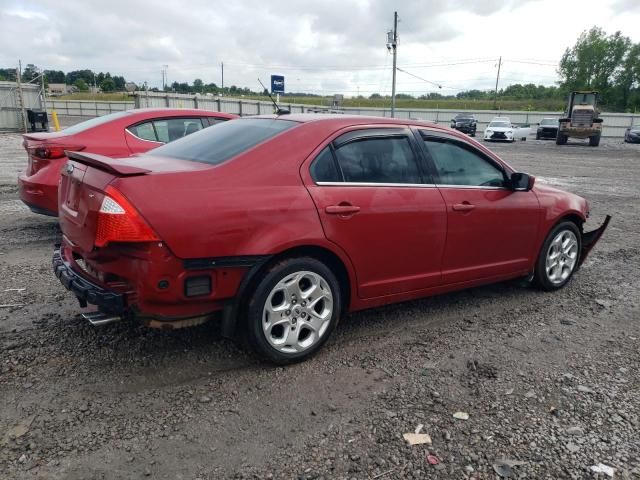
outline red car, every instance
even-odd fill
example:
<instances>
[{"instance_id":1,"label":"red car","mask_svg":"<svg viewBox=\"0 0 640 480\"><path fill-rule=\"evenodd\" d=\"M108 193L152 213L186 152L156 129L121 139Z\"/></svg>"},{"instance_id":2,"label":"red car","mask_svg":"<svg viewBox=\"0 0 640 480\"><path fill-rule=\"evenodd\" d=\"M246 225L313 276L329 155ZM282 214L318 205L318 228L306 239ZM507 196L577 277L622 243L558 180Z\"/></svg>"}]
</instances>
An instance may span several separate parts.
<instances>
[{"instance_id":1,"label":"red car","mask_svg":"<svg viewBox=\"0 0 640 480\"><path fill-rule=\"evenodd\" d=\"M25 134L23 143L28 155L28 166L18 179L20 198L33 212L53 216L58 216L57 193L61 169L67 162L65 151L82 151L117 157L126 157L144 152L192 133L211 125L237 117L231 114L190 109L162 108L164 109L139 109L113 113L85 121L58 132Z\"/></svg>"},{"instance_id":2,"label":"red car","mask_svg":"<svg viewBox=\"0 0 640 480\"><path fill-rule=\"evenodd\" d=\"M96 325L132 316L148 325L168 329L199 324L222 312L223 331L230 336L244 334L257 352L278 364L302 360L321 348L344 313L524 276L547 291L564 286L605 230L609 216L598 230L586 234L582 228L590 210L586 199L534 182L534 177L517 172L488 149L460 133L429 123L383 118L311 115L282 115L278 117L249 117L220 125L151 151L132 163L92 154L72 153L62 175L59 209L63 243L54 253L53 264L58 279L79 298L81 306L96 305L98 310L85 316Z\"/></svg>"}]
</instances>

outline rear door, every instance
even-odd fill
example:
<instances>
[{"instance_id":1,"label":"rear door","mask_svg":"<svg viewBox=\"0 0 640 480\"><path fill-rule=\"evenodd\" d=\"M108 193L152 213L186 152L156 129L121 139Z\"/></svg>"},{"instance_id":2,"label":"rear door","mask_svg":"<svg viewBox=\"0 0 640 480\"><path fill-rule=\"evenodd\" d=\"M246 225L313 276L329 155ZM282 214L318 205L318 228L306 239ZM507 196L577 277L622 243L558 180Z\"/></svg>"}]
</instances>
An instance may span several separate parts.
<instances>
[{"instance_id":1,"label":"rear door","mask_svg":"<svg viewBox=\"0 0 640 480\"><path fill-rule=\"evenodd\" d=\"M449 284L527 271L530 266L541 217L541 210L536 196L533 192L515 191L508 188L508 176L503 166L472 145L464 141L423 130L419 133L425 148L427 160L446 204L448 221L446 246L442 266L442 279L444 284Z\"/></svg>"},{"instance_id":2,"label":"rear door","mask_svg":"<svg viewBox=\"0 0 640 480\"><path fill-rule=\"evenodd\" d=\"M359 297L370 298L432 287L440 284L440 263L444 247L446 227L446 211L442 196L422 170L417 160L417 144L407 128L376 128L355 130L341 135L319 153L311 164L310 173L313 181L308 188L315 203L327 238L341 247L349 256L356 270Z\"/></svg>"}]
</instances>

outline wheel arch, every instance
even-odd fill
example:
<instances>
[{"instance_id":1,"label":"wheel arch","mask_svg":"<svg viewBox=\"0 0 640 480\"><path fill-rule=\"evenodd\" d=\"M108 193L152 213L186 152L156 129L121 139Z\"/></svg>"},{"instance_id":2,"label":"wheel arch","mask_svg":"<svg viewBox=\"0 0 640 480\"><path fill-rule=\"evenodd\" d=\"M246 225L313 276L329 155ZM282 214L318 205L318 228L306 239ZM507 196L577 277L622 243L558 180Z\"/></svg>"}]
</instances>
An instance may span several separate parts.
<instances>
[{"instance_id":1,"label":"wheel arch","mask_svg":"<svg viewBox=\"0 0 640 480\"><path fill-rule=\"evenodd\" d=\"M310 257L322 262L336 275L340 288L342 313L348 312L351 303L353 294L356 290L355 273L348 259L344 258L340 254L325 246L310 244L289 247L269 256L249 269L242 281L235 296L225 307L223 314L223 335L230 338L238 338L240 333L239 328L242 323L240 319L246 314L247 296L255 289L263 275L271 266L278 262L289 258Z\"/></svg>"}]
</instances>

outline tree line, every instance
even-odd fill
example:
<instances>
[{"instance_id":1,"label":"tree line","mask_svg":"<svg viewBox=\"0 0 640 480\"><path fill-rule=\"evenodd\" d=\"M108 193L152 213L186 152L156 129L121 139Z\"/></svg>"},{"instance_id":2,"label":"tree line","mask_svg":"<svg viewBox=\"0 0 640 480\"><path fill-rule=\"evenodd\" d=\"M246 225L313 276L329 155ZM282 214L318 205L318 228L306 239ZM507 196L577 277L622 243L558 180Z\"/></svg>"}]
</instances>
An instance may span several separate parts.
<instances>
[{"instance_id":1,"label":"tree line","mask_svg":"<svg viewBox=\"0 0 640 480\"><path fill-rule=\"evenodd\" d=\"M558 70L560 81L554 86L527 84L513 84L500 89L498 93L498 100L557 100L560 105L572 90L595 90L600 92L600 109L611 111L640 111L640 43L635 44L619 31L609 35L597 26L581 34L573 47L567 48L559 63ZM103 92L124 91L126 79L122 76L85 69L66 72L55 70L43 70L45 83L63 83L74 86L80 91L87 91L92 86L99 87ZM254 91L249 88L232 85L223 88L215 83L206 83L197 77L192 83L175 81L162 89L154 88L149 90L190 94L201 93L253 96L264 96L268 91ZM471 89L447 96L437 92L415 96L401 93L395 96L399 99L428 100L441 99L493 100L495 96L494 90ZM23 81L29 81L38 77L40 70L34 65L28 64L22 73ZM0 69L0 80L15 80L15 69ZM288 96L325 98L324 96L303 92L289 92ZM372 93L368 99L389 99L391 96ZM146 85L141 85L138 89L146 89Z\"/></svg>"}]
</instances>

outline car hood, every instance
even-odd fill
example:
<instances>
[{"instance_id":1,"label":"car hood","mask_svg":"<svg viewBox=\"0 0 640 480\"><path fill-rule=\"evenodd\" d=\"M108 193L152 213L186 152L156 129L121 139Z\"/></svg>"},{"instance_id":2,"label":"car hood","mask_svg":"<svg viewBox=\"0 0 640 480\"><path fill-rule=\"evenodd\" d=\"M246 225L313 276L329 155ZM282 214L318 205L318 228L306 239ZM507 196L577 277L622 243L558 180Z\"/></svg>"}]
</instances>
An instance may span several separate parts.
<instances>
[{"instance_id":1,"label":"car hood","mask_svg":"<svg viewBox=\"0 0 640 480\"><path fill-rule=\"evenodd\" d=\"M487 127L487 130L490 130L494 132L504 132L515 129L512 127Z\"/></svg>"},{"instance_id":2,"label":"car hood","mask_svg":"<svg viewBox=\"0 0 640 480\"><path fill-rule=\"evenodd\" d=\"M455 120L454 120L456 124L469 124L474 122L474 120L472 119L457 119Z\"/></svg>"},{"instance_id":3,"label":"car hood","mask_svg":"<svg viewBox=\"0 0 640 480\"><path fill-rule=\"evenodd\" d=\"M537 127L539 128L558 128L558 126L557 124L547 125L542 125L542 124Z\"/></svg>"}]
</instances>

